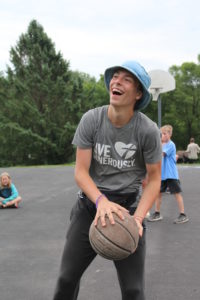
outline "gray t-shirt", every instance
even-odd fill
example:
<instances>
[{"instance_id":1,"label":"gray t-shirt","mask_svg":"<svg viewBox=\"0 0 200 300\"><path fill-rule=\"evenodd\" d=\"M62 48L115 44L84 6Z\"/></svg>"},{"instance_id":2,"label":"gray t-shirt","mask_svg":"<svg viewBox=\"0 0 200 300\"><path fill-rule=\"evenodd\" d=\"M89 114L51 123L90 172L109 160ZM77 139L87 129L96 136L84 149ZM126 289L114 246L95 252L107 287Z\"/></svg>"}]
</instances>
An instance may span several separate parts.
<instances>
[{"instance_id":1,"label":"gray t-shirt","mask_svg":"<svg viewBox=\"0 0 200 300\"><path fill-rule=\"evenodd\" d=\"M108 106L103 106L98 108L92 109L84 114L78 126L72 143L78 147L84 149L88 149L92 148L92 159L90 169L90 174L97 186L102 191L108 191L121 194L136 192L139 188L140 184L146 173L146 168L145 164L152 164L158 162L162 157L162 150L160 136L160 132L156 124L141 112L135 111L133 116L128 124L120 128L114 127L108 118Z\"/></svg>"}]
</instances>

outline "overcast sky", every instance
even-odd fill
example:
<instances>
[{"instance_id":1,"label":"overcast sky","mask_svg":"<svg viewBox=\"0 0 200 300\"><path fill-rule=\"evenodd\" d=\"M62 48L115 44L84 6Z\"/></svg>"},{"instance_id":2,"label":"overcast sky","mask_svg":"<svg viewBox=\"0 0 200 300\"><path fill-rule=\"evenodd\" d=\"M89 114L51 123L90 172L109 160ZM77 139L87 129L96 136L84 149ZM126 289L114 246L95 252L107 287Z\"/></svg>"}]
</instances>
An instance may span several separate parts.
<instances>
[{"instance_id":1,"label":"overcast sky","mask_svg":"<svg viewBox=\"0 0 200 300\"><path fill-rule=\"evenodd\" d=\"M70 69L74 71L77 70L99 78L99 75L104 73L105 68L121 63L126 60L134 59L140 62L148 71L156 69L168 70L170 66L192 61L197 63L197 57L200 52L200 4L199 0L169 0L165 1L153 0L44 0L37 1L21 0L0 0L0 71L5 71L6 67L9 63L9 52L11 47L15 47L19 38L22 33L26 33L30 22L34 19L42 26L55 45L56 51L60 51L65 59L70 62Z\"/></svg>"}]
</instances>

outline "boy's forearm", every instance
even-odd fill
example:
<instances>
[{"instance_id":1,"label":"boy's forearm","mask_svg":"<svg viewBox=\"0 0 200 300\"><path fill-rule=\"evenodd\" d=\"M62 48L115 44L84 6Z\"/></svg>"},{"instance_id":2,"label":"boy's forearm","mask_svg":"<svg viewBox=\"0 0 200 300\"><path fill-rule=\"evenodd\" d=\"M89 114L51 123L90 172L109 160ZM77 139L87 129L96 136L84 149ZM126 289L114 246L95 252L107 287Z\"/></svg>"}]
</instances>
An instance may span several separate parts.
<instances>
[{"instance_id":1,"label":"boy's forearm","mask_svg":"<svg viewBox=\"0 0 200 300\"><path fill-rule=\"evenodd\" d=\"M153 167L149 166L147 167L148 171L148 181L142 193L141 199L135 212L135 215L139 215L140 217L144 219L147 213L151 208L153 204L157 198L160 192L161 178L161 162L158 163L158 164Z\"/></svg>"},{"instance_id":2,"label":"boy's forearm","mask_svg":"<svg viewBox=\"0 0 200 300\"><path fill-rule=\"evenodd\" d=\"M160 181L155 183L152 182L148 183L143 192L139 203L137 208L135 212L135 215L137 215L141 217L143 221L148 211L150 210L158 196L160 191Z\"/></svg>"},{"instance_id":3,"label":"boy's forearm","mask_svg":"<svg viewBox=\"0 0 200 300\"><path fill-rule=\"evenodd\" d=\"M94 204L96 201L96 200L101 193L99 189L97 187L95 183L88 173L87 171L79 171L75 173L75 179L77 184L80 188L87 196Z\"/></svg>"}]
</instances>

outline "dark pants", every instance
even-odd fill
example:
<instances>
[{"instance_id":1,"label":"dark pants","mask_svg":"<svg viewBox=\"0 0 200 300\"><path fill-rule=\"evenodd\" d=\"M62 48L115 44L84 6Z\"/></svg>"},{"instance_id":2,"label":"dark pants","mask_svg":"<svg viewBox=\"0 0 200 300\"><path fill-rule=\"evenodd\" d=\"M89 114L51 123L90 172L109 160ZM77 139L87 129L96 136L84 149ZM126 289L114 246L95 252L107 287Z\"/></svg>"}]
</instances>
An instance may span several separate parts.
<instances>
[{"instance_id":1,"label":"dark pants","mask_svg":"<svg viewBox=\"0 0 200 300\"><path fill-rule=\"evenodd\" d=\"M71 215L71 222L67 234L67 238L62 258L60 272L53 300L76 300L78 296L79 287L81 276L96 256L96 254L90 244L88 235L90 226L96 213L95 205L89 200L87 198L83 199L79 198L72 210ZM123 260L118 261L114 261L122 294L122 300L145 300L144 291L144 274L145 252L145 229L142 238L140 238L138 247L135 253Z\"/></svg>"}]
</instances>

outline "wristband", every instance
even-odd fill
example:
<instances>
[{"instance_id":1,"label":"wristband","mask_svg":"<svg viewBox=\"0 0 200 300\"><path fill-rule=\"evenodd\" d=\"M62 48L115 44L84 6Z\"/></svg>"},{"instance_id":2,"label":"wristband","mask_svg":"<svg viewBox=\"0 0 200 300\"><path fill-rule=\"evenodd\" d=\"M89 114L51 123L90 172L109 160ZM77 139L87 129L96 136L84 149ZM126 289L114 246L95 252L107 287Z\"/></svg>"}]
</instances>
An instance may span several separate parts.
<instances>
[{"instance_id":1,"label":"wristband","mask_svg":"<svg viewBox=\"0 0 200 300\"><path fill-rule=\"evenodd\" d=\"M96 209L98 206L98 204L102 197L104 197L104 194L100 194L97 198L95 202L96 204Z\"/></svg>"}]
</instances>

